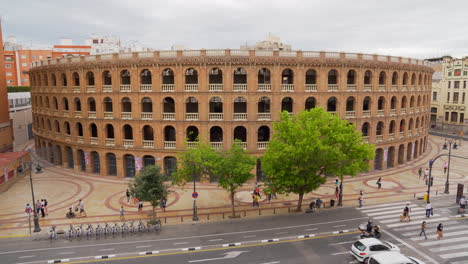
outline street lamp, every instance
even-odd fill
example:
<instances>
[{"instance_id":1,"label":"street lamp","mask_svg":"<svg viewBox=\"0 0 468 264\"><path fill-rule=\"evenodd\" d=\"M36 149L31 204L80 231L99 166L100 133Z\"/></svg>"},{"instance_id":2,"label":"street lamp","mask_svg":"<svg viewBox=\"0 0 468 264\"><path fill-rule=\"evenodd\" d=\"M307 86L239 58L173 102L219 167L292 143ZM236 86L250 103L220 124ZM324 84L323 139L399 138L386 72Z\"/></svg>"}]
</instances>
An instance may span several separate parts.
<instances>
[{"instance_id":1,"label":"street lamp","mask_svg":"<svg viewBox=\"0 0 468 264\"><path fill-rule=\"evenodd\" d=\"M457 149L457 145L455 141L451 139L445 139L444 146L443 144L443 149L446 150L447 148L447 142L449 151L448 158L447 175L445 184L445 188L444 192L445 194L449 194L449 179L450 167L451 157L452 143L453 145L453 149Z\"/></svg>"},{"instance_id":2,"label":"street lamp","mask_svg":"<svg viewBox=\"0 0 468 264\"><path fill-rule=\"evenodd\" d=\"M191 220L195 221L198 221L197 208L196 202L197 198L194 197L193 206L193 219ZM197 192L196 191L196 173L193 173L193 193Z\"/></svg>"},{"instance_id":3,"label":"street lamp","mask_svg":"<svg viewBox=\"0 0 468 264\"><path fill-rule=\"evenodd\" d=\"M343 176L341 176L341 179L339 189L339 195L338 202L337 206L341 206L343 205L342 201L343 203Z\"/></svg>"},{"instance_id":4,"label":"street lamp","mask_svg":"<svg viewBox=\"0 0 468 264\"><path fill-rule=\"evenodd\" d=\"M33 164L31 160L29 163L29 173L30 183L32 198L33 209L34 229L33 231L36 232L40 232L41 230L39 223L39 218L38 218L36 205L33 186L32 177ZM36 168L37 172L35 173L41 173L42 171L42 169L39 164Z\"/></svg>"}]
</instances>

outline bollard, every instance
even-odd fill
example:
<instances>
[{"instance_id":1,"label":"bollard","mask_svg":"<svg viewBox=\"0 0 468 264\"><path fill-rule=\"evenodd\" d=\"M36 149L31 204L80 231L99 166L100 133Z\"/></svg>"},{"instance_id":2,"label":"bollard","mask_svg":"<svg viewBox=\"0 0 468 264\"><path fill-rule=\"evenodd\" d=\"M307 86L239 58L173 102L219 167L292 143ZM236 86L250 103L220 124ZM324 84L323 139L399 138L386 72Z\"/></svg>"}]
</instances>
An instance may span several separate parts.
<instances>
[{"instance_id":1,"label":"bollard","mask_svg":"<svg viewBox=\"0 0 468 264\"><path fill-rule=\"evenodd\" d=\"M209 218L210 216L208 213L207 218L207 220L211 219Z\"/></svg>"},{"instance_id":2,"label":"bollard","mask_svg":"<svg viewBox=\"0 0 468 264\"><path fill-rule=\"evenodd\" d=\"M224 220L225 216L225 213L224 212L222 214Z\"/></svg>"},{"instance_id":3,"label":"bollard","mask_svg":"<svg viewBox=\"0 0 468 264\"><path fill-rule=\"evenodd\" d=\"M244 217L246 217L246 210L244 210Z\"/></svg>"},{"instance_id":4,"label":"bollard","mask_svg":"<svg viewBox=\"0 0 468 264\"><path fill-rule=\"evenodd\" d=\"M181 216L181 222L183 222L183 216Z\"/></svg>"},{"instance_id":5,"label":"bollard","mask_svg":"<svg viewBox=\"0 0 468 264\"><path fill-rule=\"evenodd\" d=\"M276 208L273 208L273 211L275 215L276 213Z\"/></svg>"},{"instance_id":6,"label":"bollard","mask_svg":"<svg viewBox=\"0 0 468 264\"><path fill-rule=\"evenodd\" d=\"M436 190L436 195L438 195L438 190Z\"/></svg>"},{"instance_id":7,"label":"bollard","mask_svg":"<svg viewBox=\"0 0 468 264\"><path fill-rule=\"evenodd\" d=\"M259 215L261 215L261 209L259 209Z\"/></svg>"},{"instance_id":8,"label":"bollard","mask_svg":"<svg viewBox=\"0 0 468 264\"><path fill-rule=\"evenodd\" d=\"M290 207L288 207L288 213L290 213Z\"/></svg>"},{"instance_id":9,"label":"bollard","mask_svg":"<svg viewBox=\"0 0 468 264\"><path fill-rule=\"evenodd\" d=\"M416 195L416 194L415 192L414 195L414 199Z\"/></svg>"},{"instance_id":10,"label":"bollard","mask_svg":"<svg viewBox=\"0 0 468 264\"><path fill-rule=\"evenodd\" d=\"M167 217L164 218L164 223L167 223Z\"/></svg>"}]
</instances>

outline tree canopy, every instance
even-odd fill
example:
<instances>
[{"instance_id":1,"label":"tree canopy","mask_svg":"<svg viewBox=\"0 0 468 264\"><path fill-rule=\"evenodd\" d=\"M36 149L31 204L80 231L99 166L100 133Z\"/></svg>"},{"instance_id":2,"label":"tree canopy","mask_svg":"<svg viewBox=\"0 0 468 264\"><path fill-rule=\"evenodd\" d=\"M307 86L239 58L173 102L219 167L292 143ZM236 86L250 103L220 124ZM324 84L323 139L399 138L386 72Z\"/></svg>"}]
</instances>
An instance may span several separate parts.
<instances>
[{"instance_id":1,"label":"tree canopy","mask_svg":"<svg viewBox=\"0 0 468 264\"><path fill-rule=\"evenodd\" d=\"M304 194L308 193L316 189L326 182L326 177L347 175L354 176L358 173L369 170L369 160L373 159L374 151L374 146L364 142L362 134L346 121L325 111L321 108L313 108L313 109L301 112L294 116L290 116L286 111L281 113L280 121L273 124L273 136L262 159L263 170L278 192L287 193L294 193L299 195L297 210L300 211Z\"/></svg>"}]
</instances>

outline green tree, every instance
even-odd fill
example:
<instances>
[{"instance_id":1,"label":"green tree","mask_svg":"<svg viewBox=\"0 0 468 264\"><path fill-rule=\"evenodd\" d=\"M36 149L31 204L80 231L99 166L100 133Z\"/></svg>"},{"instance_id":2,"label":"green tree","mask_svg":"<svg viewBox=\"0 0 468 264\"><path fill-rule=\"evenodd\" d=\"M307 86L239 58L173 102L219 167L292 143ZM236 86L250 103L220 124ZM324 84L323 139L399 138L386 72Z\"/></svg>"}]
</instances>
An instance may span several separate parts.
<instances>
[{"instance_id":1,"label":"green tree","mask_svg":"<svg viewBox=\"0 0 468 264\"><path fill-rule=\"evenodd\" d=\"M164 182L168 179L165 175L161 173L161 168L156 165L151 165L143 168L138 174L133 181L129 183L129 190L132 195L142 201L146 201L150 203L152 207L153 217L154 219L156 216L156 209L160 204L161 200L166 200L169 193L168 187Z\"/></svg>"},{"instance_id":2,"label":"green tree","mask_svg":"<svg viewBox=\"0 0 468 264\"><path fill-rule=\"evenodd\" d=\"M273 136L263 157L262 162L264 171L279 193L294 193L300 195L296 209L300 212L304 195L320 187L326 180L326 176L340 176L347 175L354 176L358 173L369 170L368 160L374 159L374 146L364 142L362 134L346 121L334 116L320 108L316 108L299 113L292 117L285 111L281 113L280 121L273 124Z\"/></svg>"}]
</instances>

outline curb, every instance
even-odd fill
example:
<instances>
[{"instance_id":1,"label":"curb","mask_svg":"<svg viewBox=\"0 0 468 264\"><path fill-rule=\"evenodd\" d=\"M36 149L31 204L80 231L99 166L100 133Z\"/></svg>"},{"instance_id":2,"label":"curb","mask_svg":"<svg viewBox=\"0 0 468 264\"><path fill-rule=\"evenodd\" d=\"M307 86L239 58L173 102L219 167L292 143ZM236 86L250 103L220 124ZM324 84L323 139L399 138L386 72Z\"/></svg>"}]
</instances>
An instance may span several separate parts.
<instances>
[{"instance_id":1,"label":"curb","mask_svg":"<svg viewBox=\"0 0 468 264\"><path fill-rule=\"evenodd\" d=\"M55 263L63 263L68 262L71 260L69 259L61 259L59 260L50 260L47 262L48 264Z\"/></svg>"},{"instance_id":2,"label":"curb","mask_svg":"<svg viewBox=\"0 0 468 264\"><path fill-rule=\"evenodd\" d=\"M159 251L151 251L147 252L139 252L139 254L140 256L145 255L150 255L159 254Z\"/></svg>"},{"instance_id":3,"label":"curb","mask_svg":"<svg viewBox=\"0 0 468 264\"><path fill-rule=\"evenodd\" d=\"M102 256L95 256L94 259L106 259L113 258L117 255L106 255Z\"/></svg>"}]
</instances>

